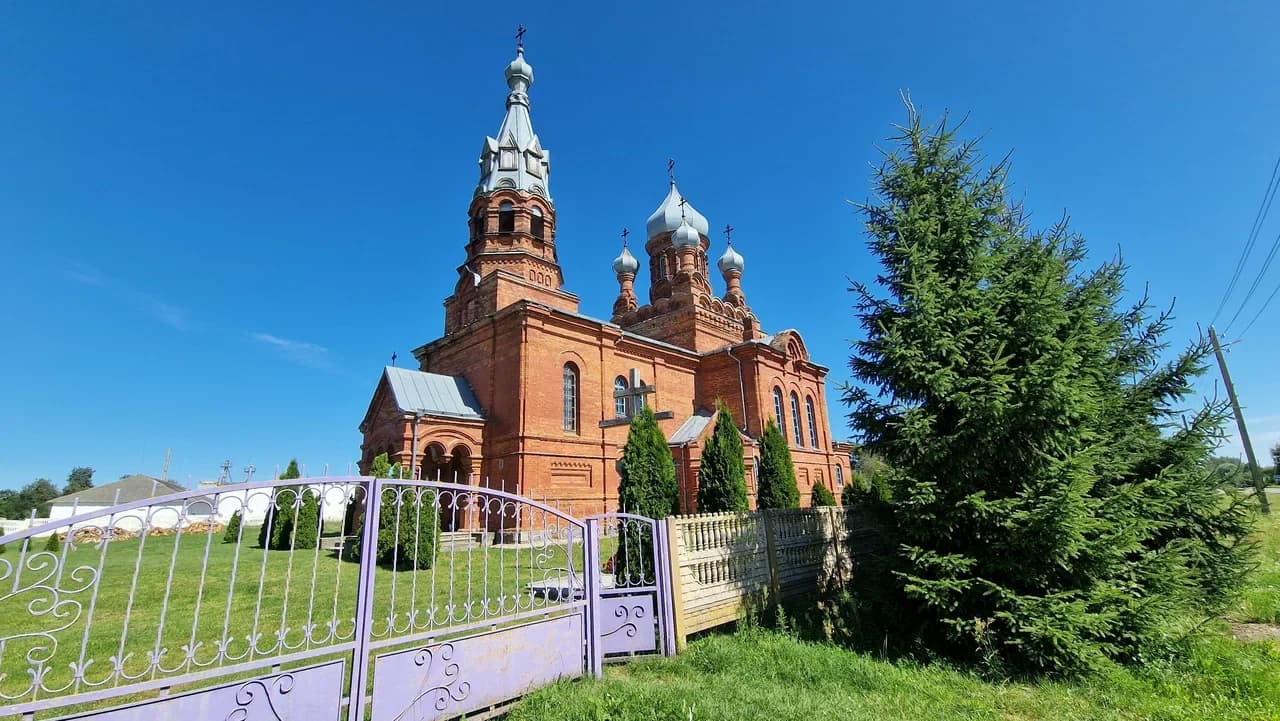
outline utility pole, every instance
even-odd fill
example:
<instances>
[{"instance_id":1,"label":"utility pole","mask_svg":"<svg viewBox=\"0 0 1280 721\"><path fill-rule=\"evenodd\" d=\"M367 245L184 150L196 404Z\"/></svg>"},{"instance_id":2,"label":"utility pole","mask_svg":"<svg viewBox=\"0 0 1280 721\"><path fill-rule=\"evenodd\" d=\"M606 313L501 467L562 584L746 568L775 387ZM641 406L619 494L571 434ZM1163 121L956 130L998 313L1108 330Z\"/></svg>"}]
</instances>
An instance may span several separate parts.
<instances>
[{"instance_id":1,"label":"utility pole","mask_svg":"<svg viewBox=\"0 0 1280 721\"><path fill-rule=\"evenodd\" d=\"M166 450L166 455L163 468L162 475L162 480L167 481L167 474L170 466L171 456L171 448Z\"/></svg>"},{"instance_id":2,"label":"utility pole","mask_svg":"<svg viewBox=\"0 0 1280 721\"><path fill-rule=\"evenodd\" d=\"M1245 452L1249 467L1250 473L1260 505L1262 513L1267 516L1270 512L1270 508L1266 490L1247 431L1245 422L1215 329L1210 325L1209 335L1222 376L1228 397L1233 409L1239 433Z\"/></svg>"}]
</instances>

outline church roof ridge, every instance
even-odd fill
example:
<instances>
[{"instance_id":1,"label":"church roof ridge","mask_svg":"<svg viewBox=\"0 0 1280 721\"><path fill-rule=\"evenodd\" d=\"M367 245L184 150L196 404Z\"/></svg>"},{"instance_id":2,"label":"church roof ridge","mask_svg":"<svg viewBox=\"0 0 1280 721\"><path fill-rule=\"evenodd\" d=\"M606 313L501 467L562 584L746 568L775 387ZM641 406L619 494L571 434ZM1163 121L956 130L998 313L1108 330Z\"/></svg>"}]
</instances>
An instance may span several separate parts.
<instances>
[{"instance_id":1,"label":"church roof ridge","mask_svg":"<svg viewBox=\"0 0 1280 721\"><path fill-rule=\"evenodd\" d=\"M390 366L386 366L383 371L398 409L406 413L418 413L476 420L486 420L483 411L465 377L439 374Z\"/></svg>"}]
</instances>

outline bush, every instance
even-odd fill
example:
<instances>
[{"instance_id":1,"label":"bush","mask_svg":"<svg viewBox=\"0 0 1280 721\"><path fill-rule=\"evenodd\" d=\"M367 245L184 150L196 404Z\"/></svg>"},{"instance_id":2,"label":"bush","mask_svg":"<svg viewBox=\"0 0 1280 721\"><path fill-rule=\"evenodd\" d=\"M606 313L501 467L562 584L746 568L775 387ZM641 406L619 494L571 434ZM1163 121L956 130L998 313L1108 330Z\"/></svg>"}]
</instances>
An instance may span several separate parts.
<instances>
[{"instance_id":1,"label":"bush","mask_svg":"<svg viewBox=\"0 0 1280 721\"><path fill-rule=\"evenodd\" d=\"M241 512L237 510L232 515L229 520L224 532L223 543L236 543L240 541L239 537L242 520Z\"/></svg>"},{"instance_id":2,"label":"bush","mask_svg":"<svg viewBox=\"0 0 1280 721\"><path fill-rule=\"evenodd\" d=\"M800 495L795 476L793 461L786 440L774 418L768 421L761 440L760 477L757 494L757 509L798 508L800 503Z\"/></svg>"},{"instance_id":3,"label":"bush","mask_svg":"<svg viewBox=\"0 0 1280 721\"><path fill-rule=\"evenodd\" d=\"M717 403L716 420L712 435L707 441L702 452L698 480L698 511L704 513L731 512L745 512L749 508L744 474L743 447L740 434L726 406L722 403Z\"/></svg>"},{"instance_id":4,"label":"bush","mask_svg":"<svg viewBox=\"0 0 1280 721\"><path fill-rule=\"evenodd\" d=\"M410 485L394 485L383 488L380 502L375 559L376 563L396 570L411 569L427 569L433 566L439 543L439 509L437 505L437 492L431 489ZM380 479L399 477L399 466L390 464L387 453L383 453L374 458L369 475ZM354 528L354 541L350 547L353 560L361 556L364 517L362 513Z\"/></svg>"},{"instance_id":5,"label":"bush","mask_svg":"<svg viewBox=\"0 0 1280 721\"><path fill-rule=\"evenodd\" d=\"M274 489L264 522L259 530L258 545L263 548L275 550L288 550L294 547L293 539L295 522L299 507L304 503L306 494L302 486L287 486ZM296 458L291 460L286 469L277 480L293 480L301 477ZM299 494L304 495L300 503Z\"/></svg>"},{"instance_id":6,"label":"bush","mask_svg":"<svg viewBox=\"0 0 1280 721\"><path fill-rule=\"evenodd\" d=\"M47 538L44 547L44 551L54 553L58 553L61 551L62 545L61 539L56 532L50 534Z\"/></svg>"},{"instance_id":7,"label":"bush","mask_svg":"<svg viewBox=\"0 0 1280 721\"><path fill-rule=\"evenodd\" d=\"M294 521L295 528L292 540L292 547L302 549L314 549L319 542L321 526L319 496L317 492L309 488L303 491L301 503L296 513Z\"/></svg>"},{"instance_id":8,"label":"bush","mask_svg":"<svg viewBox=\"0 0 1280 721\"><path fill-rule=\"evenodd\" d=\"M822 482L816 482L813 486L811 500L811 507L821 507L836 506L836 501L834 495Z\"/></svg>"},{"instance_id":9,"label":"bush","mask_svg":"<svg viewBox=\"0 0 1280 721\"><path fill-rule=\"evenodd\" d=\"M1115 661L1134 662L1170 652L1169 638L1222 610L1238 590L1248 567L1250 518L1235 489L1225 488L1205 464L1220 438L1225 405L1215 401L1194 410L1185 407L1212 351L1203 339L1194 340L1180 353L1166 353L1170 313L1152 312L1145 296L1127 307L1124 265L1117 260L1086 269L1086 246L1064 223L1034 231L1008 192L1007 164L980 170L977 143L959 141L945 122L927 127L913 111L875 177L877 198L863 207L870 250L880 258L879 292L854 284L863 338L849 362L858 385L845 388L851 424L886 462L885 489L867 497L887 510L890 548L888 584L861 583L853 589L883 608L884 632L907 647L958 659L1000 673L1081 673Z\"/></svg>"},{"instance_id":10,"label":"bush","mask_svg":"<svg viewBox=\"0 0 1280 721\"><path fill-rule=\"evenodd\" d=\"M649 518L662 519L675 513L678 507L678 489L674 464L666 439L658 425L651 409L645 404L632 416L627 439L619 465L619 510ZM652 538L646 523L622 523L620 530L620 547L628 551L618 555L613 565L613 571L617 579L647 579L653 577L654 569L652 564L653 550Z\"/></svg>"}]
</instances>

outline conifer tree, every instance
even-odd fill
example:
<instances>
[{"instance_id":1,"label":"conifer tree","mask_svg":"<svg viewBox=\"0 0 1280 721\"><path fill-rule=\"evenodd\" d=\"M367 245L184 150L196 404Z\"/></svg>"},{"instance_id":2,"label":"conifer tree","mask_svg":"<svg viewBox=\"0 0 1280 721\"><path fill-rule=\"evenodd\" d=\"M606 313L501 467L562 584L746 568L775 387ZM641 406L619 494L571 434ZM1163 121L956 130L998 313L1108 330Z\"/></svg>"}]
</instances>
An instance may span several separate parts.
<instances>
[{"instance_id":1,"label":"conifer tree","mask_svg":"<svg viewBox=\"0 0 1280 721\"><path fill-rule=\"evenodd\" d=\"M652 411L645 405L632 416L627 439L619 465L619 511L655 519L662 519L675 513L678 507L678 489L674 464L669 447ZM623 520L619 525L618 551L610 565L618 585L641 585L653 581L655 571L652 561L654 550L651 528L647 523Z\"/></svg>"},{"instance_id":2,"label":"conifer tree","mask_svg":"<svg viewBox=\"0 0 1280 721\"><path fill-rule=\"evenodd\" d=\"M633 415L620 463L619 504L621 511L661 520L677 511L678 489L674 464L669 447L652 411L646 405Z\"/></svg>"},{"instance_id":3,"label":"conifer tree","mask_svg":"<svg viewBox=\"0 0 1280 721\"><path fill-rule=\"evenodd\" d=\"M93 487L93 479L94 469L90 467L75 467L70 472L66 483L63 490L63 495L79 492Z\"/></svg>"},{"instance_id":4,"label":"conifer tree","mask_svg":"<svg viewBox=\"0 0 1280 721\"><path fill-rule=\"evenodd\" d=\"M1250 516L1233 489L1223 489L1204 464L1220 436L1223 406L1213 402L1182 416L1193 380L1203 372L1208 345L1200 339L1162 365L1169 314L1152 313L1146 299L1123 308L1125 267L1117 261L1084 270L1085 247L1064 221L1037 233L1006 195L1006 163L981 171L975 142L961 142L946 121L927 127L913 111L874 177L877 198L862 206L871 250L881 260L880 295L861 283L854 286L865 339L857 342L850 366L862 386L845 389L852 425L886 462L887 487L880 498L899 549L891 559L887 594L877 599L888 631L940 653L1007 671L1079 672L1107 659L1134 660L1160 646L1178 624L1218 612L1238 589L1244 572Z\"/></svg>"},{"instance_id":5,"label":"conifer tree","mask_svg":"<svg viewBox=\"0 0 1280 721\"><path fill-rule=\"evenodd\" d=\"M812 489L811 502L811 507L826 507L836 505L833 493L821 482L815 482Z\"/></svg>"},{"instance_id":6,"label":"conifer tree","mask_svg":"<svg viewBox=\"0 0 1280 721\"><path fill-rule=\"evenodd\" d=\"M439 507L436 490L413 485L403 485L392 483L383 489L380 500L375 559L378 564L397 570L414 569L427 569L433 566L439 543ZM399 464L390 464L388 453L380 453L371 463L369 475L381 479L399 479L402 472ZM358 558L360 554L364 516L354 528L355 541L352 547L352 554Z\"/></svg>"},{"instance_id":7,"label":"conifer tree","mask_svg":"<svg viewBox=\"0 0 1280 721\"><path fill-rule=\"evenodd\" d=\"M55 553L55 554L60 552L62 548L62 541L59 535L55 532L50 534L47 538L43 550L46 552Z\"/></svg>"},{"instance_id":8,"label":"conifer tree","mask_svg":"<svg viewBox=\"0 0 1280 721\"><path fill-rule=\"evenodd\" d=\"M799 508L800 494L796 481L793 461L786 441L776 421L771 418L766 425L765 431L760 441L761 448L759 482L757 494L757 509Z\"/></svg>"},{"instance_id":9,"label":"conifer tree","mask_svg":"<svg viewBox=\"0 0 1280 721\"><path fill-rule=\"evenodd\" d=\"M701 457L698 479L698 508L701 513L731 512L745 512L749 509L745 479L743 457L743 446L740 434L727 407L718 402L714 428L704 447Z\"/></svg>"},{"instance_id":10,"label":"conifer tree","mask_svg":"<svg viewBox=\"0 0 1280 721\"><path fill-rule=\"evenodd\" d=\"M224 531L223 543L237 543L240 539L240 530L242 522L242 513L238 510L233 513L228 522Z\"/></svg>"},{"instance_id":11,"label":"conifer tree","mask_svg":"<svg viewBox=\"0 0 1280 721\"><path fill-rule=\"evenodd\" d=\"M292 547L294 523L298 508L304 500L299 497L304 489L299 486L284 486L274 489L272 502L269 506L263 525L259 529L258 546L275 550L287 550ZM279 476L279 480L292 480L299 479L301 475L296 458L292 458L285 471Z\"/></svg>"}]
</instances>

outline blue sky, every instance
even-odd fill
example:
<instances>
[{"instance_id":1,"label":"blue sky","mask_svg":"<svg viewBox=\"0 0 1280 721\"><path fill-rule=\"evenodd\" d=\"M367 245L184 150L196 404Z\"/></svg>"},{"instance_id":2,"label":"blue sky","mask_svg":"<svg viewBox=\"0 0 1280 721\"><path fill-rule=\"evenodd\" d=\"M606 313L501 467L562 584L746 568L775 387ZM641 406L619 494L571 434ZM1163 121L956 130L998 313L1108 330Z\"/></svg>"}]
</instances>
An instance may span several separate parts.
<instances>
[{"instance_id":1,"label":"blue sky","mask_svg":"<svg viewBox=\"0 0 1280 721\"><path fill-rule=\"evenodd\" d=\"M827 389L834 410L855 325L845 278L870 279L876 270L851 202L867 198L870 165L903 113L898 91L906 89L925 114L964 113L992 157L1013 150L1013 180L1040 224L1068 211L1100 259L1122 250L1136 290L1146 281L1157 303L1178 298L1173 343L1180 344L1211 318L1236 264L1280 148L1280 54L1275 53L1276 3L914 3L532 4L142 3L6 3L0 6L0 348L0 487L16 487L40 475L61 482L73 465L93 465L101 482L132 472L158 473L171 447L171 478L214 478L223 459L268 470L296 455L312 471L343 468L358 456L358 426L383 363L438 335L466 235L466 214L482 139L499 127L515 26L526 24L534 126L551 152L563 274L586 314L607 317L617 288L609 266L623 225L637 231L665 194L665 161L674 156L681 189L716 229L730 222L747 264L743 288L767 330L798 326L816 360L832 367ZM1280 439L1279 302L1232 349L1230 359L1260 453ZM1280 227L1278 210L1263 229L1243 282L1246 288ZM1275 267L1232 331L1243 326L1280 278Z\"/></svg>"}]
</instances>

